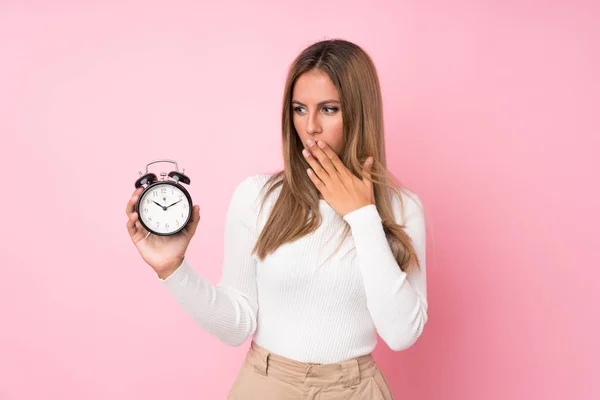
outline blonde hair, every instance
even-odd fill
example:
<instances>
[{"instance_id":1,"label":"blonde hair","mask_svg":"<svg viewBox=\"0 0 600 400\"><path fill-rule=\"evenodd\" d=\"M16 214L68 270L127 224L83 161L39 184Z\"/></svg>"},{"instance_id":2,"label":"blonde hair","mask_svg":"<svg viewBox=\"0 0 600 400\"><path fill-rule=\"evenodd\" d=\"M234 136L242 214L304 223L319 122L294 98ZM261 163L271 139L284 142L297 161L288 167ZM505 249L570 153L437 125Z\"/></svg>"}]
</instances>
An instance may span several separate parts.
<instances>
[{"instance_id":1,"label":"blonde hair","mask_svg":"<svg viewBox=\"0 0 600 400\"><path fill-rule=\"evenodd\" d=\"M376 204L389 244L401 270L406 271L409 266L421 266L409 237L403 229L404 225L397 224L394 218L392 192L398 197L402 211L404 209L399 180L387 170L384 135L382 101L379 81L374 64L366 52L357 45L341 39L334 39L314 43L301 52L293 62L288 72L283 98L282 131L284 169L272 175L263 187L264 196L261 207L272 192L281 186L281 191L256 242L252 252L261 260L284 243L291 242L316 230L322 221L319 209L319 192L305 172L309 165L301 154L303 145L293 125L292 112L292 95L295 82L303 73L314 70L327 74L336 87L340 97L343 123L343 142L340 160L356 176L362 180L362 165L369 156L373 156L374 160L371 173ZM346 224L341 244L350 231L350 226Z\"/></svg>"}]
</instances>

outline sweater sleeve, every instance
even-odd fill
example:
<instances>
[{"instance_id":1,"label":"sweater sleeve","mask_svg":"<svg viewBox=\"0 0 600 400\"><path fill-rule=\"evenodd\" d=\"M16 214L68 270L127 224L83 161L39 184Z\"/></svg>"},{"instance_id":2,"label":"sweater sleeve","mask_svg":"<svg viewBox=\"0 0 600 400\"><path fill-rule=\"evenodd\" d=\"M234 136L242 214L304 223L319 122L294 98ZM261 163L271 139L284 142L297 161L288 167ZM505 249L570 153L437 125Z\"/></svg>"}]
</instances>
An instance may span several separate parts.
<instances>
[{"instance_id":1,"label":"sweater sleeve","mask_svg":"<svg viewBox=\"0 0 600 400\"><path fill-rule=\"evenodd\" d=\"M186 257L179 268L165 279L158 278L190 317L208 332L229 346L240 346L256 331L258 310L256 279L256 260L251 253L254 242L256 217L254 203L259 190L255 181L250 176L235 188L226 214L224 248L224 257L220 282L216 286L201 277L192 269Z\"/></svg>"},{"instance_id":2,"label":"sweater sleeve","mask_svg":"<svg viewBox=\"0 0 600 400\"><path fill-rule=\"evenodd\" d=\"M428 317L427 312L428 305L426 297L425 221L421 202L417 195L413 193L412 198L405 197L404 206L405 216L405 231L411 239L420 263L420 268L410 268L407 273L400 269L387 240L376 205L369 205L344 215L344 220L350 225L355 244L357 260L362 274L368 308L378 333L392 350L399 351L407 348L414 344L422 332ZM398 206L394 211L397 223L402 223ZM398 203L397 196L393 197Z\"/></svg>"}]
</instances>

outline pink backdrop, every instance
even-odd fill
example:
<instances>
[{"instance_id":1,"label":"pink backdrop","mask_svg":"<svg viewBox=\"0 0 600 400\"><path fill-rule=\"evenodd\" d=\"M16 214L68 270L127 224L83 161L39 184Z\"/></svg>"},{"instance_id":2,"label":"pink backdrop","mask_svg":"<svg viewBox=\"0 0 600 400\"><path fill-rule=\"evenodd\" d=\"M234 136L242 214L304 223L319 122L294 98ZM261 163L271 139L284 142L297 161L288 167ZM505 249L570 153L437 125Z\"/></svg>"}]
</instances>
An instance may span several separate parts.
<instances>
[{"instance_id":1,"label":"pink backdrop","mask_svg":"<svg viewBox=\"0 0 600 400\"><path fill-rule=\"evenodd\" d=\"M0 4L0 126L3 175L0 256L0 399L224 399L248 347L229 348L194 325L138 255L126 232L124 208L140 169L155 158L174 158L192 179L190 191L204 218L187 254L193 269L216 284L220 276L225 211L235 185L250 174L281 168L280 103L287 66L304 47L323 38L343 37L364 47L376 61L383 88L389 168L420 195L428 208L428 284L430 319L420 340L407 351L392 353L381 340L375 354L398 399L600 399L598 283L600 278L598 194L599 102L598 5L590 1L481 1L313 2L222 1L200 6L200 2L44 1L3 0Z\"/></svg>"}]
</instances>

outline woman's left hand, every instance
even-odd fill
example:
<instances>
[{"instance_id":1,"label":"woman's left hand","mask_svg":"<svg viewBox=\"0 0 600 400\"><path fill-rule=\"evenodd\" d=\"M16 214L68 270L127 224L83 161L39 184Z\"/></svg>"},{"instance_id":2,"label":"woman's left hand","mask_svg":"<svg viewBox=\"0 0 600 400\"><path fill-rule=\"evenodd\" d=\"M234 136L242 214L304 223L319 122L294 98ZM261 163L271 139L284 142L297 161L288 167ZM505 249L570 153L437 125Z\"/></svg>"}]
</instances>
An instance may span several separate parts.
<instances>
[{"instance_id":1,"label":"woman's left hand","mask_svg":"<svg viewBox=\"0 0 600 400\"><path fill-rule=\"evenodd\" d=\"M373 186L371 179L372 160L371 156L363 165L362 180L357 178L342 162L334 151L324 141L313 142L309 140L306 144L311 150L303 149L303 155L311 166L307 171L310 178L322 195L325 201L342 217L351 212L370 204L375 204ZM314 158L310 153L311 151L315 156Z\"/></svg>"}]
</instances>

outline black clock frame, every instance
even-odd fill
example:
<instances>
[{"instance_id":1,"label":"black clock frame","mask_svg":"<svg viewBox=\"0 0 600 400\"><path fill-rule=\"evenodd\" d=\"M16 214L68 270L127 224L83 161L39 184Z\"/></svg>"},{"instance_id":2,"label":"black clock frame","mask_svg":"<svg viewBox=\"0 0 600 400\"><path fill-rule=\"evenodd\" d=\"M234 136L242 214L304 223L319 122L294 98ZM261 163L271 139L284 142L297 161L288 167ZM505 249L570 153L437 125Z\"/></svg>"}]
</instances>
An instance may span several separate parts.
<instances>
[{"instance_id":1,"label":"black clock frame","mask_svg":"<svg viewBox=\"0 0 600 400\"><path fill-rule=\"evenodd\" d=\"M136 204L136 211L138 214L138 219L141 224L146 230L155 235L160 236L171 236L176 234L185 228L191 220L193 212L193 203L190 195L186 188L182 185L176 182L172 181L154 181L146 187L140 195ZM164 233L156 232L146 225L141 218L139 211L141 202L145 194L154 187L158 185L166 185L170 185L176 187L182 191L187 199L190 210L189 214L186 220L177 230L170 233Z\"/></svg>"}]
</instances>

